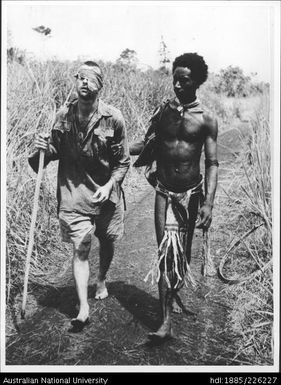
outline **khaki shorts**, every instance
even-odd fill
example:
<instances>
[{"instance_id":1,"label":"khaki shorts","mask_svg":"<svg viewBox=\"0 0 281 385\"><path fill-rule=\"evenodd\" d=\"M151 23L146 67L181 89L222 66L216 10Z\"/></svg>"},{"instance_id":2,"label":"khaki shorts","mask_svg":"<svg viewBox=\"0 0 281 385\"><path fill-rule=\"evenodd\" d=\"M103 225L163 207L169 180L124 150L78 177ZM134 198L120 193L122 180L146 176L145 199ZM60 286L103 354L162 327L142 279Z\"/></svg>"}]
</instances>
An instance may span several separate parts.
<instances>
[{"instance_id":1,"label":"khaki shorts","mask_svg":"<svg viewBox=\"0 0 281 385\"><path fill-rule=\"evenodd\" d=\"M106 202L102 205L100 213L97 215L90 215L73 212L59 211L59 218L62 240L65 242L72 243L76 252L78 252L81 257L87 258L91 247L91 243L93 231L97 238L112 241L118 240L123 236L124 230L124 211L121 199L115 206L110 200Z\"/></svg>"}]
</instances>

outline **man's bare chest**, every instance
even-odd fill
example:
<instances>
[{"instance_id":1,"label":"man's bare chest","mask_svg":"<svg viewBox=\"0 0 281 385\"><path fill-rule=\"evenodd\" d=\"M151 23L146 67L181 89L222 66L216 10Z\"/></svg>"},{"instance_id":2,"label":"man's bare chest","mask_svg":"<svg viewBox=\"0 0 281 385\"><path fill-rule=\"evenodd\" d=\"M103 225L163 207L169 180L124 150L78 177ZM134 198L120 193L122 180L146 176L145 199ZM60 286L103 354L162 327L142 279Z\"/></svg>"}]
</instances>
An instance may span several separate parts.
<instances>
[{"instance_id":1,"label":"man's bare chest","mask_svg":"<svg viewBox=\"0 0 281 385\"><path fill-rule=\"evenodd\" d=\"M184 113L184 116L176 116L174 115L170 116L166 116L166 119L162 120L161 125L160 132L160 136L163 140L168 141L179 140L177 141L196 142L200 142L204 139L205 131L204 126L204 122L202 114L196 114Z\"/></svg>"}]
</instances>

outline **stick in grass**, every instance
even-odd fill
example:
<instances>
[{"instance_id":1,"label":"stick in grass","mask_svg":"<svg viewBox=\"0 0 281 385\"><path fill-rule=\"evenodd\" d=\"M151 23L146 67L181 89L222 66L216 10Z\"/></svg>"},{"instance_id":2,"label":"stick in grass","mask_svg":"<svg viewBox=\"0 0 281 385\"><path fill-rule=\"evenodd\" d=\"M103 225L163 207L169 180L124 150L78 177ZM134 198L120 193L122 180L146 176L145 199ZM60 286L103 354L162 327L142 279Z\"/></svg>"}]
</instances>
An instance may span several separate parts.
<instances>
[{"instance_id":1,"label":"stick in grass","mask_svg":"<svg viewBox=\"0 0 281 385\"><path fill-rule=\"evenodd\" d=\"M209 276L211 277L217 274L217 271L214 265L213 259L210 252L210 245L209 234L208 230L203 230L203 243L202 250L203 256L202 275L205 276Z\"/></svg>"},{"instance_id":2,"label":"stick in grass","mask_svg":"<svg viewBox=\"0 0 281 385\"><path fill-rule=\"evenodd\" d=\"M24 286L22 306L21 314L21 318L25 318L25 311L27 296L28 280L30 265L31 256L33 248L34 240L34 234L35 228L38 209L38 205L40 189L43 173L44 160L45 152L41 149L39 159L39 165L36 183L34 198L32 214L31 223L29 234L28 246L25 270Z\"/></svg>"}]
</instances>

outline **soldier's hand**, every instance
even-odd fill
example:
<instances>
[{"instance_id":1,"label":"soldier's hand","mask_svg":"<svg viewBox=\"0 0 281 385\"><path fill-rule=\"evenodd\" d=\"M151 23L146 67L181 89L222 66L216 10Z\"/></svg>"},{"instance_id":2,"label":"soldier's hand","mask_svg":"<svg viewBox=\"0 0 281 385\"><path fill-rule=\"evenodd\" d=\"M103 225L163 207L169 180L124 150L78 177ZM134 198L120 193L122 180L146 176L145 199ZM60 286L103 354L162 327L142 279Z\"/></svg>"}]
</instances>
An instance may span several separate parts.
<instances>
[{"instance_id":1,"label":"soldier's hand","mask_svg":"<svg viewBox=\"0 0 281 385\"><path fill-rule=\"evenodd\" d=\"M196 228L208 229L210 227L212 220L212 206L208 204L205 204L200 208L199 213L199 218L196 222Z\"/></svg>"},{"instance_id":2,"label":"soldier's hand","mask_svg":"<svg viewBox=\"0 0 281 385\"><path fill-rule=\"evenodd\" d=\"M93 196L94 201L97 203L103 203L107 200L109 199L113 186L112 182L110 181L103 186L99 187Z\"/></svg>"},{"instance_id":3,"label":"soldier's hand","mask_svg":"<svg viewBox=\"0 0 281 385\"><path fill-rule=\"evenodd\" d=\"M49 141L50 135L48 134L40 134L40 133L36 135L34 143L35 147L37 150L41 150L48 151L49 149Z\"/></svg>"}]
</instances>

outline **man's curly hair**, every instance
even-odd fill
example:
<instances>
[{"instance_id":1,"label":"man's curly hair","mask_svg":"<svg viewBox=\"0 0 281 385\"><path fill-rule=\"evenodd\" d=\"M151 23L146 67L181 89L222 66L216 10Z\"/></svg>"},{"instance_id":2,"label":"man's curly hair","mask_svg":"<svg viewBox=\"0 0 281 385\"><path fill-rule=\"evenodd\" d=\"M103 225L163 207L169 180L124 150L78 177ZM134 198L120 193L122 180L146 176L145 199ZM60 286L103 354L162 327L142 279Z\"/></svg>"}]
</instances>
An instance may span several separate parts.
<instances>
[{"instance_id":1,"label":"man's curly hair","mask_svg":"<svg viewBox=\"0 0 281 385\"><path fill-rule=\"evenodd\" d=\"M201 56L196 53L184 53L184 54L177 57L176 58L173 63L173 72L175 71L176 67L188 67L191 71L191 77L197 82L198 86L199 86L204 83L207 79L208 75L208 67L204 60L202 56Z\"/></svg>"}]
</instances>

